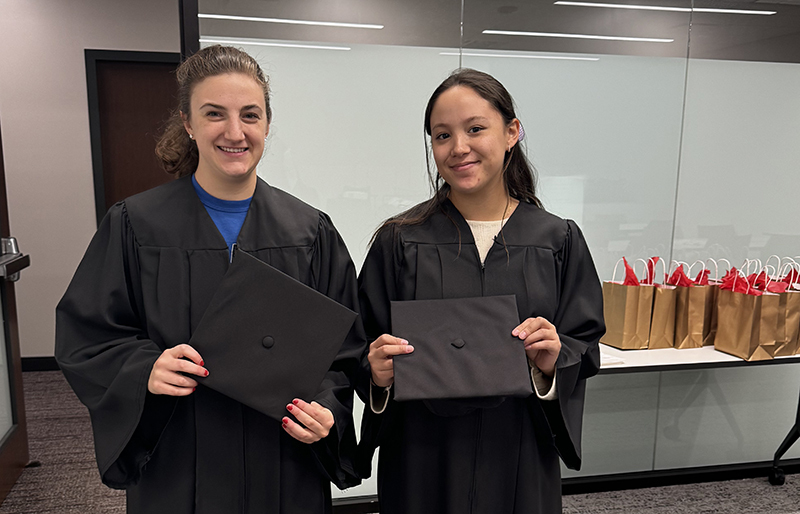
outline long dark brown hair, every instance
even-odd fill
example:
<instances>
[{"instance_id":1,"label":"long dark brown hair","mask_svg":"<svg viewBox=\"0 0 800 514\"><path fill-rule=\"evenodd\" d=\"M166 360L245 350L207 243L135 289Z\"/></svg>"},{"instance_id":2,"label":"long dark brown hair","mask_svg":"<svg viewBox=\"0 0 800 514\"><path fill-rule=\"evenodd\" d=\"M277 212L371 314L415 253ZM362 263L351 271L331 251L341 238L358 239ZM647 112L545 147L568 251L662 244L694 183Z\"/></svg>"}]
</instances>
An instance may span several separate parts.
<instances>
[{"instance_id":1,"label":"long dark brown hair","mask_svg":"<svg viewBox=\"0 0 800 514\"><path fill-rule=\"evenodd\" d=\"M188 58L177 68L176 75L178 86L178 108L172 113L156 146L156 153L166 171L179 177L193 173L197 168L199 156L196 142L189 138L184 126L181 113L188 117L190 113L190 100L194 86L206 78L228 73L239 73L250 77L260 85L263 91L266 109L267 123L271 122L270 92L268 80L256 60L243 51L229 46L215 45L202 49Z\"/></svg>"},{"instance_id":2,"label":"long dark brown hair","mask_svg":"<svg viewBox=\"0 0 800 514\"><path fill-rule=\"evenodd\" d=\"M415 225L423 223L434 214L442 209L442 205L449 195L450 187L436 170L432 169L431 163L429 138L431 134L430 120L433 107L441 94L454 87L461 86L470 88L487 101L500 113L506 125L510 124L516 117L513 99L507 90L497 79L486 73L467 68L461 68L456 70L435 89L426 107L424 122L424 138L427 169L432 195L430 199L384 222L381 228L392 225ZM523 202L531 203L541 208L542 204L536 194L536 179L535 170L528 160L521 146L521 142L517 142L505 153L504 160L503 177L509 196Z\"/></svg>"}]
</instances>

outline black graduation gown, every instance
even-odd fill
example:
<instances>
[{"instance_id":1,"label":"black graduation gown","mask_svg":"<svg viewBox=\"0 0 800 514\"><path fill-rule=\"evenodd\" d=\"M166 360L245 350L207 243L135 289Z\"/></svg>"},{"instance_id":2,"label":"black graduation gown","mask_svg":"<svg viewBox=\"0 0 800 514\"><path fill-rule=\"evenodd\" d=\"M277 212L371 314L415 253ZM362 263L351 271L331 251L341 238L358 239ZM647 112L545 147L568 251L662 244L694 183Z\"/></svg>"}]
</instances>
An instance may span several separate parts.
<instances>
[{"instance_id":1,"label":"black graduation gown","mask_svg":"<svg viewBox=\"0 0 800 514\"><path fill-rule=\"evenodd\" d=\"M468 224L451 202L446 201L442 210L420 225L382 228L371 247L359 277L359 297L368 341L391 331L390 301L516 294L520 320L541 315L556 326L562 345L556 372L558 401L540 401L537 396L475 401L395 402L393 398L380 416L365 408L359 452L359 470L367 477L374 449L379 446L378 489L382 514L428 512L440 514L526 514L562 512L559 454L569 468L580 468L580 442L586 377L596 374L599 368L599 340L604 331L601 286L584 239L575 222L563 220L533 205L520 203L487 255L483 268ZM359 380L360 394L366 398L370 367L364 359Z\"/></svg>"},{"instance_id":2,"label":"black graduation gown","mask_svg":"<svg viewBox=\"0 0 800 514\"><path fill-rule=\"evenodd\" d=\"M272 513L319 513L331 511L329 478L341 488L358 483L353 468L355 433L352 418L352 385L364 348L363 332L357 320L314 400L333 411L335 423L330 436L312 445L303 444L286 435L279 423L231 399L201 385L188 397L157 396L148 392L147 383L152 366L164 349L189 341L229 264L229 249L196 194L189 176L129 198L112 207L102 222L56 311L56 359L73 389L90 411L98 465L104 484L127 490L128 513L169 514ZM357 304L355 270L343 241L326 215L259 179L237 243L239 248L354 310Z\"/></svg>"}]
</instances>

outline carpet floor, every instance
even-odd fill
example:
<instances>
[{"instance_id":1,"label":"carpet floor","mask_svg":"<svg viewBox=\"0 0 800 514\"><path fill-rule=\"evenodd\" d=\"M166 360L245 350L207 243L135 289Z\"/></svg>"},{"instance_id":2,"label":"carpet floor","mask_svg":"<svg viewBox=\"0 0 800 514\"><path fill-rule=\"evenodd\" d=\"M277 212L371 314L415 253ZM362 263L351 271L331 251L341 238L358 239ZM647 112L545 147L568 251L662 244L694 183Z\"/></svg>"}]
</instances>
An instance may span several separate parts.
<instances>
[{"instance_id":1,"label":"carpet floor","mask_svg":"<svg viewBox=\"0 0 800 514\"><path fill-rule=\"evenodd\" d=\"M0 507L0 514L122 514L126 511L124 493L101 485L96 465L88 413L69 388L60 372L50 372L25 372L23 376L31 460L40 462L39 466L25 469L14 488ZM707 514L715 513L800 514L800 475L788 475L785 486L772 487L765 478L747 479L652 488L569 495L563 498L563 514Z\"/></svg>"}]
</instances>

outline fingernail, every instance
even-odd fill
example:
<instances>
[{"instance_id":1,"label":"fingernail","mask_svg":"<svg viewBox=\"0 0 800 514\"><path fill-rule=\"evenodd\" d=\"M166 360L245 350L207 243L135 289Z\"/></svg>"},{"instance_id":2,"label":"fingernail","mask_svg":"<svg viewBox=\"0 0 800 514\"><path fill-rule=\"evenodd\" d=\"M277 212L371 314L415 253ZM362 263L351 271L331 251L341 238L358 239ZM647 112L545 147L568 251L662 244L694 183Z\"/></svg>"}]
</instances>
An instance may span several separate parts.
<instances>
[{"instance_id":1,"label":"fingernail","mask_svg":"<svg viewBox=\"0 0 800 514\"><path fill-rule=\"evenodd\" d=\"M515 328L512 332L513 337L514 336L517 336L519 333L520 332L516 329Z\"/></svg>"},{"instance_id":2,"label":"fingernail","mask_svg":"<svg viewBox=\"0 0 800 514\"><path fill-rule=\"evenodd\" d=\"M298 405L299 404L299 400L298 399L295 399L291 402L295 405Z\"/></svg>"},{"instance_id":3,"label":"fingernail","mask_svg":"<svg viewBox=\"0 0 800 514\"><path fill-rule=\"evenodd\" d=\"M208 376L209 375L209 371L207 370L205 370L205 376Z\"/></svg>"},{"instance_id":4,"label":"fingernail","mask_svg":"<svg viewBox=\"0 0 800 514\"><path fill-rule=\"evenodd\" d=\"M283 419L282 417L282 423L284 426L288 424L288 418L284 417Z\"/></svg>"},{"instance_id":5,"label":"fingernail","mask_svg":"<svg viewBox=\"0 0 800 514\"><path fill-rule=\"evenodd\" d=\"M406 353L409 353L413 351L414 349L414 347L410 345L406 347Z\"/></svg>"},{"instance_id":6,"label":"fingernail","mask_svg":"<svg viewBox=\"0 0 800 514\"><path fill-rule=\"evenodd\" d=\"M519 337L523 339L527 337L527 333L523 331L519 335Z\"/></svg>"},{"instance_id":7,"label":"fingernail","mask_svg":"<svg viewBox=\"0 0 800 514\"><path fill-rule=\"evenodd\" d=\"M407 345L409 344L407 340L403 339L401 339L401 344L403 345Z\"/></svg>"},{"instance_id":8,"label":"fingernail","mask_svg":"<svg viewBox=\"0 0 800 514\"><path fill-rule=\"evenodd\" d=\"M293 407L292 405L287 405L287 410L292 411Z\"/></svg>"},{"instance_id":9,"label":"fingernail","mask_svg":"<svg viewBox=\"0 0 800 514\"><path fill-rule=\"evenodd\" d=\"M192 392L196 391L196 388L194 388L193 387Z\"/></svg>"},{"instance_id":10,"label":"fingernail","mask_svg":"<svg viewBox=\"0 0 800 514\"><path fill-rule=\"evenodd\" d=\"M202 360L201 359L200 366L204 366L204 361Z\"/></svg>"}]
</instances>

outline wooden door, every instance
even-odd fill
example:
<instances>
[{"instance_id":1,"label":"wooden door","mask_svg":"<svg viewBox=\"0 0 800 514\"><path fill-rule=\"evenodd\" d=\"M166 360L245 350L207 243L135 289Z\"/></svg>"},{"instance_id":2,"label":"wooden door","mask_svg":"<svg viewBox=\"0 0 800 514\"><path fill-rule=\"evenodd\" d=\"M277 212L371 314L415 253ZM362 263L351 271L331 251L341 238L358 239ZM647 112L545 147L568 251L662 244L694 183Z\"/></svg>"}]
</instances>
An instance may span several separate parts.
<instances>
[{"instance_id":1,"label":"wooden door","mask_svg":"<svg viewBox=\"0 0 800 514\"><path fill-rule=\"evenodd\" d=\"M180 54L173 53L85 50L89 104L90 128L95 189L95 201L98 224L110 206L126 197L151 188L173 179L161 167L154 153L156 142L171 112L177 105L177 85L174 73L180 61Z\"/></svg>"}]
</instances>

